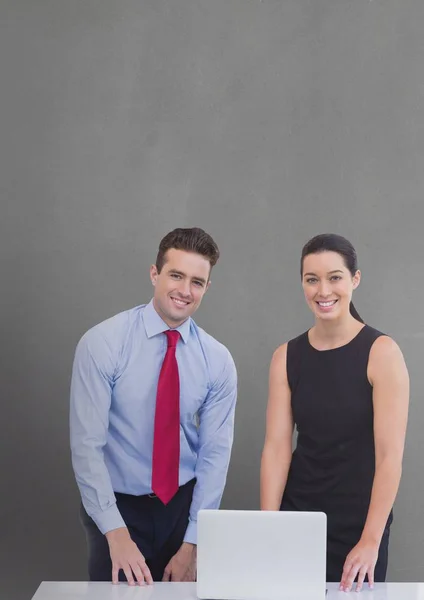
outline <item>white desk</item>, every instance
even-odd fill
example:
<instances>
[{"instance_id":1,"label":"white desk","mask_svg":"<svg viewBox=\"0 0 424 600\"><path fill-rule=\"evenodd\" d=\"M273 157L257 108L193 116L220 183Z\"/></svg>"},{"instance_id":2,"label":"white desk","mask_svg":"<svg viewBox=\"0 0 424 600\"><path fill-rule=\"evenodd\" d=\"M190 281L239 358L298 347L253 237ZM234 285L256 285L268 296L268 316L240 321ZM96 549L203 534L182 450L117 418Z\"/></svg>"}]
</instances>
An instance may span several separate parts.
<instances>
[{"instance_id":1,"label":"white desk","mask_svg":"<svg viewBox=\"0 0 424 600\"><path fill-rule=\"evenodd\" d=\"M94 583L84 582L42 582L31 600L197 600L196 583L156 583L151 586L129 586L125 583L115 585L105 582ZM373 591L368 590L366 584L360 595L355 592L346 593L338 591L338 585L331 583L327 585L328 589L327 600L346 600L351 597L360 600L424 600L424 583L394 583L376 584Z\"/></svg>"}]
</instances>

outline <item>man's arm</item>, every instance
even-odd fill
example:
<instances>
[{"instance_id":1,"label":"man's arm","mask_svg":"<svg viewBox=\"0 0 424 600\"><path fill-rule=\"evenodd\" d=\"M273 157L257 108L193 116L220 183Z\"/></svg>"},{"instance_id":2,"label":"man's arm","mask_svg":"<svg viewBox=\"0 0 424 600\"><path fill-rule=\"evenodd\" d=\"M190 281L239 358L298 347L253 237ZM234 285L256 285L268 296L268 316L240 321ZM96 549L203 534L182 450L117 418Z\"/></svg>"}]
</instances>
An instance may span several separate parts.
<instances>
[{"instance_id":1,"label":"man's arm","mask_svg":"<svg viewBox=\"0 0 424 600\"><path fill-rule=\"evenodd\" d=\"M126 526L118 510L109 474L104 461L103 450L107 440L112 387L115 367L111 349L100 333L93 329L84 335L77 346L72 372L70 406L70 434L72 461L76 479L86 513L94 520L101 533Z\"/></svg>"},{"instance_id":2,"label":"man's arm","mask_svg":"<svg viewBox=\"0 0 424 600\"><path fill-rule=\"evenodd\" d=\"M74 360L71 384L70 415L70 431L72 462L84 508L102 533L106 535L110 550L112 565L111 578L114 584L118 582L119 569L123 570L129 584L134 584L134 576L141 585L144 581L152 583L151 575L143 556L131 538L125 523L116 505L116 500L108 470L104 462L103 449L107 440L112 389L116 365L111 346L96 329L92 329L83 336L77 347Z\"/></svg>"},{"instance_id":3,"label":"man's arm","mask_svg":"<svg viewBox=\"0 0 424 600\"><path fill-rule=\"evenodd\" d=\"M181 547L168 564L165 570L163 581L196 581L197 514L200 509L215 509L219 508L225 485L232 447L234 426L234 417L237 394L237 372L229 352L221 374L215 382L199 412L199 446L195 474L196 478L190 510L189 524Z\"/></svg>"},{"instance_id":4,"label":"man's arm","mask_svg":"<svg viewBox=\"0 0 424 600\"><path fill-rule=\"evenodd\" d=\"M229 353L222 373L212 387L205 401L199 411L199 446L195 473L196 479L190 511L189 524L184 538L185 542L197 544L197 514L200 509L218 509L220 504L224 490L229 465L234 433L234 418L237 395L237 374L233 359Z\"/></svg>"}]
</instances>

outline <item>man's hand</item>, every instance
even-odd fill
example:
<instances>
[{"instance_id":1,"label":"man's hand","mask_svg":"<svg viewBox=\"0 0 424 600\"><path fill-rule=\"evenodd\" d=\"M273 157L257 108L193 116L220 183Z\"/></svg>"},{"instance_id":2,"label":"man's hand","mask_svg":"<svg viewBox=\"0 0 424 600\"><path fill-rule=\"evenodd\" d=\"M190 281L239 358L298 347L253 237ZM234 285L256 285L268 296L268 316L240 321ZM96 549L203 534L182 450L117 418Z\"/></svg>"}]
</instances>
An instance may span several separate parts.
<instances>
[{"instance_id":1,"label":"man's hand","mask_svg":"<svg viewBox=\"0 0 424 600\"><path fill-rule=\"evenodd\" d=\"M117 584L119 580L119 569L123 570L129 585L135 585L134 576L139 585L152 584L153 580L149 569L146 564L144 557L136 545L132 540L127 528L119 528L106 533L106 537L108 542L112 564L112 583Z\"/></svg>"},{"instance_id":2,"label":"man's hand","mask_svg":"<svg viewBox=\"0 0 424 600\"><path fill-rule=\"evenodd\" d=\"M165 569L163 577L163 581L183 582L192 582L196 581L196 575L197 549L196 545L190 543L184 542L176 554L172 558Z\"/></svg>"}]
</instances>

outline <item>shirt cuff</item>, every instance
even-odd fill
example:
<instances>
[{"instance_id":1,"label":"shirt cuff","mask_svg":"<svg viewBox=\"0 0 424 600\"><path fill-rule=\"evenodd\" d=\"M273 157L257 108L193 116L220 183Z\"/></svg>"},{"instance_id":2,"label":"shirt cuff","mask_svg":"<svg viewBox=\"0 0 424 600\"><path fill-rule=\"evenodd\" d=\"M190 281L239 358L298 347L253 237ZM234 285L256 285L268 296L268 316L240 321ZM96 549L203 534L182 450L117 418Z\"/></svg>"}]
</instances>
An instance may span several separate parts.
<instances>
[{"instance_id":1,"label":"shirt cuff","mask_svg":"<svg viewBox=\"0 0 424 600\"><path fill-rule=\"evenodd\" d=\"M184 537L184 542L186 542L197 545L197 522L195 521L190 520Z\"/></svg>"},{"instance_id":2,"label":"shirt cuff","mask_svg":"<svg viewBox=\"0 0 424 600\"><path fill-rule=\"evenodd\" d=\"M93 520L102 534L106 534L109 531L127 526L122 517L115 503L105 510L96 514L90 515Z\"/></svg>"}]
</instances>

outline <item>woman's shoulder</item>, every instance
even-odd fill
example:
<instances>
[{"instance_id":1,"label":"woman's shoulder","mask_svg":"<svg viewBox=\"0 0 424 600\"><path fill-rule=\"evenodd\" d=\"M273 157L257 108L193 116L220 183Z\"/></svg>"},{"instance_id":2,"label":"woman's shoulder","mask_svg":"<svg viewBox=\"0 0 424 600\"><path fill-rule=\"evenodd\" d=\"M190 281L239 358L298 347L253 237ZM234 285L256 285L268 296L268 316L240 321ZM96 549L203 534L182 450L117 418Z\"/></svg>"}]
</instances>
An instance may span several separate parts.
<instances>
[{"instance_id":1,"label":"woman's shoulder","mask_svg":"<svg viewBox=\"0 0 424 600\"><path fill-rule=\"evenodd\" d=\"M282 344L274 351L271 363L271 370L275 369L279 372L284 372L289 376L293 370L293 365L298 363L297 357L299 357L308 343L307 331L299 336L293 338Z\"/></svg>"},{"instance_id":2,"label":"woman's shoulder","mask_svg":"<svg viewBox=\"0 0 424 600\"><path fill-rule=\"evenodd\" d=\"M273 356L278 360L284 359L285 361L288 351L292 351L294 349L299 348L305 345L308 341L308 331L307 331L294 338L293 338L277 347L275 351Z\"/></svg>"},{"instance_id":3,"label":"woman's shoulder","mask_svg":"<svg viewBox=\"0 0 424 600\"><path fill-rule=\"evenodd\" d=\"M367 324L366 324L361 332L361 333L365 335L361 336L368 339L370 343L370 352L377 354L391 352L397 349L399 350L399 347L395 340L388 334Z\"/></svg>"},{"instance_id":4,"label":"woman's shoulder","mask_svg":"<svg viewBox=\"0 0 424 600\"><path fill-rule=\"evenodd\" d=\"M389 380L395 373L400 377L404 376L408 377L405 361L401 348L393 338L385 334L381 334L373 343L370 350L368 364L368 376L371 383L380 380Z\"/></svg>"},{"instance_id":5,"label":"woman's shoulder","mask_svg":"<svg viewBox=\"0 0 424 600\"><path fill-rule=\"evenodd\" d=\"M370 359L373 357L388 357L394 354L397 354L401 352L400 348L396 341L390 336L377 330L373 330L377 335L376 335L371 347L370 354Z\"/></svg>"},{"instance_id":6,"label":"woman's shoulder","mask_svg":"<svg viewBox=\"0 0 424 600\"><path fill-rule=\"evenodd\" d=\"M370 368L374 365L377 367L384 364L386 365L403 359L402 352L397 342L389 335L366 324L367 334L370 340L369 363Z\"/></svg>"},{"instance_id":7,"label":"woman's shoulder","mask_svg":"<svg viewBox=\"0 0 424 600\"><path fill-rule=\"evenodd\" d=\"M277 364L275 363L281 364L286 362L287 350L288 342L286 342L277 347L273 353L272 360L272 364Z\"/></svg>"}]
</instances>

